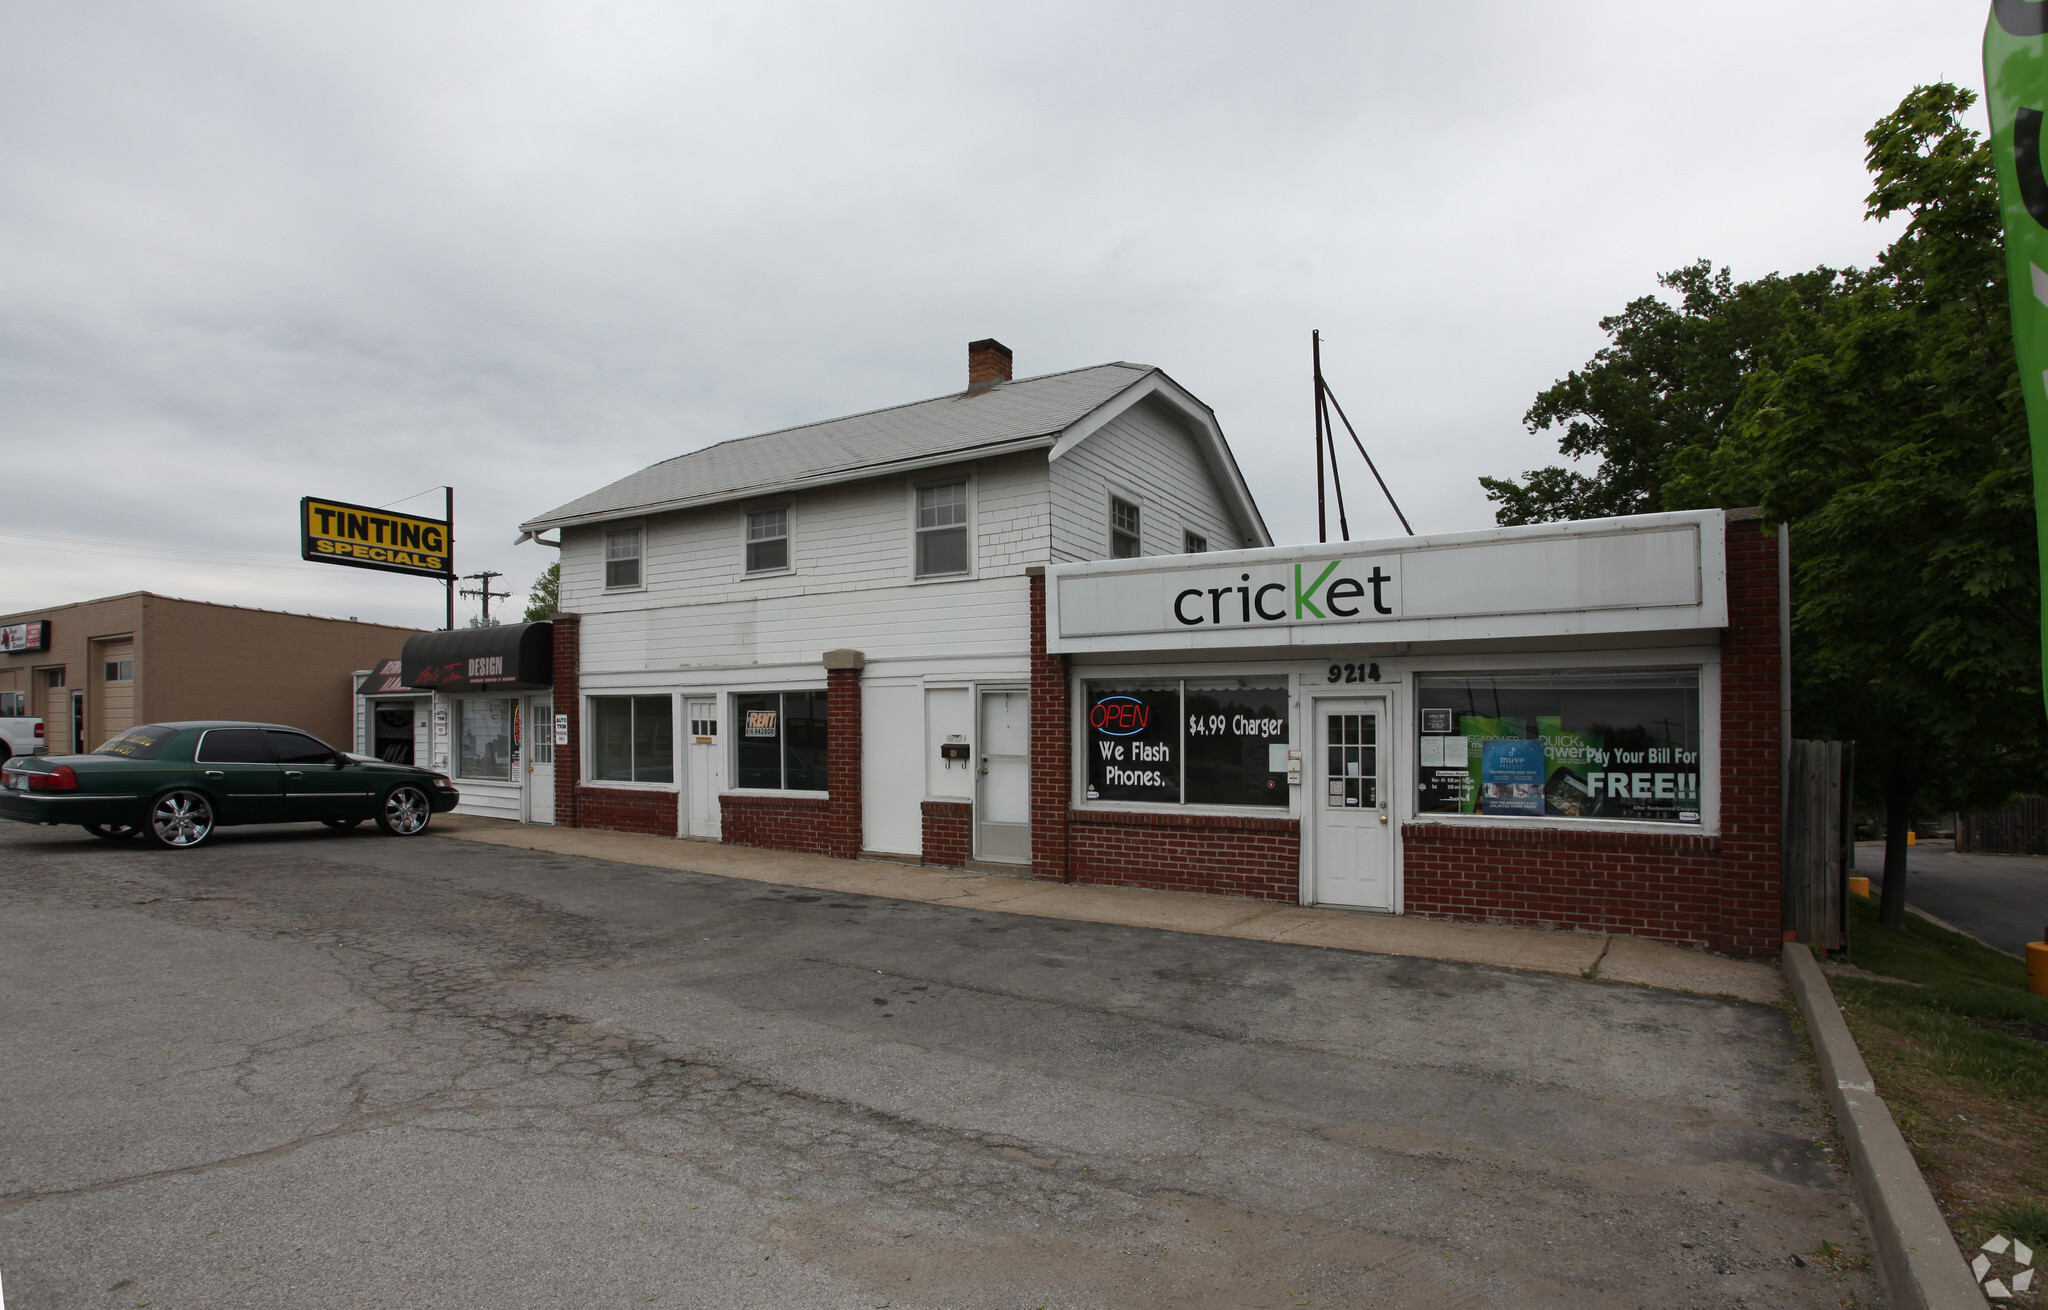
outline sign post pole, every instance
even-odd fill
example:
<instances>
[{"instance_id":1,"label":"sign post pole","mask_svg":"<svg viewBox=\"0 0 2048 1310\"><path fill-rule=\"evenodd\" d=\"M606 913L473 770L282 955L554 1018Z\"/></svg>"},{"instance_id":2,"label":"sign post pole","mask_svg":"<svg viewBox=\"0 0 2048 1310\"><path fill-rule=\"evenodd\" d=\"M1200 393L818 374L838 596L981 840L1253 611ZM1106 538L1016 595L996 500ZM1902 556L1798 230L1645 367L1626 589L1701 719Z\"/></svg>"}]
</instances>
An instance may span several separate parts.
<instances>
[{"instance_id":1,"label":"sign post pole","mask_svg":"<svg viewBox=\"0 0 2048 1310\"><path fill-rule=\"evenodd\" d=\"M444 516L448 525L450 568L450 574L446 582L446 629L452 631L455 627L455 597L457 582L453 572L452 559L453 531L453 492L452 485L444 487L445 499L445 509Z\"/></svg>"}]
</instances>

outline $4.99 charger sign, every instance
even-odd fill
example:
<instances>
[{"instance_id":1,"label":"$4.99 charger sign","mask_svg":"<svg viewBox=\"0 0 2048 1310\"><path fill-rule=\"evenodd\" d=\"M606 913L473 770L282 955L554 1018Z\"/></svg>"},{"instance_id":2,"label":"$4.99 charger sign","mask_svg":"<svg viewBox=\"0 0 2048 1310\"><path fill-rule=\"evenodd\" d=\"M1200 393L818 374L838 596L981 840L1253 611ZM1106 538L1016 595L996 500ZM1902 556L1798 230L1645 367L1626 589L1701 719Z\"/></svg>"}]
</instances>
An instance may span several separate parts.
<instances>
[{"instance_id":1,"label":"$4.99 charger sign","mask_svg":"<svg viewBox=\"0 0 2048 1310\"><path fill-rule=\"evenodd\" d=\"M343 502L307 497L301 500L302 558L312 561L445 579L454 577L451 530L448 521L417 517Z\"/></svg>"}]
</instances>

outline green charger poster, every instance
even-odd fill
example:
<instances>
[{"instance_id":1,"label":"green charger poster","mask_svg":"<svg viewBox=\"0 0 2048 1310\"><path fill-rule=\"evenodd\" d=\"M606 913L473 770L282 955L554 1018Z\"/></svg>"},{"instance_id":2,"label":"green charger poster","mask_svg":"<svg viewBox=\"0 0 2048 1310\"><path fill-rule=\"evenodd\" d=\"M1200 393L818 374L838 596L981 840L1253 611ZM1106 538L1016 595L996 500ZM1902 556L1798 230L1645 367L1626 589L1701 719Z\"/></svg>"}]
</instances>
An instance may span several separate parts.
<instances>
[{"instance_id":1,"label":"green charger poster","mask_svg":"<svg viewBox=\"0 0 2048 1310\"><path fill-rule=\"evenodd\" d=\"M2048 582L2048 522L2039 489L2048 485L2048 177L2043 173L2042 138L2044 111L2048 111L2048 4L2041 0L1994 0L1985 33L1983 56L1992 145L1998 181L2008 269L2008 285L2014 343L2028 419L2036 498L2037 531L2044 582ZM2044 696L2048 696L2048 640L2044 640ZM2043 610L2044 637L2048 637L2048 607Z\"/></svg>"}]
</instances>

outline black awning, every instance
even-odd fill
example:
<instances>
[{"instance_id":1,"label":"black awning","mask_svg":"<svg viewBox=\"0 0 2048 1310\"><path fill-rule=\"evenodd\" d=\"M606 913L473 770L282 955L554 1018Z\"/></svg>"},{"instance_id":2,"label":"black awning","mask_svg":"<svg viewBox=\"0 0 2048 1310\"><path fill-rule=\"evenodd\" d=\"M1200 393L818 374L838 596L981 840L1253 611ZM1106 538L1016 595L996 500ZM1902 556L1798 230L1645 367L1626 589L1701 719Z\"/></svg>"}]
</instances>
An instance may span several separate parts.
<instances>
[{"instance_id":1,"label":"black awning","mask_svg":"<svg viewBox=\"0 0 2048 1310\"><path fill-rule=\"evenodd\" d=\"M408 687L424 691L521 691L549 689L552 685L552 622L536 622L419 634L406 640L401 656L401 681Z\"/></svg>"},{"instance_id":2,"label":"black awning","mask_svg":"<svg viewBox=\"0 0 2048 1310\"><path fill-rule=\"evenodd\" d=\"M405 684L402 672L402 661L400 657L394 656L378 660L372 670L362 678L357 690L358 695L373 696L383 694L411 694L414 690Z\"/></svg>"}]
</instances>

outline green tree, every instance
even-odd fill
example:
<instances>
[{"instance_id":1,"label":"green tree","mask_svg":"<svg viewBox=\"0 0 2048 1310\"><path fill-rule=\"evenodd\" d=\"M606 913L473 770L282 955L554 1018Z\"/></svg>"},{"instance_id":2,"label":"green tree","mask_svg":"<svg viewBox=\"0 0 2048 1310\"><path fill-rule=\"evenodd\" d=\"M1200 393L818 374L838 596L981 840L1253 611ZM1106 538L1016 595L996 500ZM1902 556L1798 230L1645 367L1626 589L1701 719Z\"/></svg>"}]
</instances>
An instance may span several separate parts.
<instances>
[{"instance_id":1,"label":"green tree","mask_svg":"<svg viewBox=\"0 0 2048 1310\"><path fill-rule=\"evenodd\" d=\"M525 620L530 622L552 618L558 612L559 598L560 563L558 559L541 572L531 587L524 614Z\"/></svg>"},{"instance_id":2,"label":"green tree","mask_svg":"<svg viewBox=\"0 0 2048 1310\"><path fill-rule=\"evenodd\" d=\"M1487 482L1503 523L1567 516L1582 508L1642 510L1762 505L1767 522L1791 522L1795 731L1858 742L1858 792L1887 815L1883 921L1903 922L1907 831L1914 815L1936 806L1992 805L2044 779L2036 557L2027 435L2013 358L1989 145L1960 121L1975 95L1944 83L1917 88L1866 134L1870 219L1905 215L1906 227L1870 271L1827 269L1740 285L1697 264L1666 281L1682 294L1679 308L1638 305L1608 324L1614 343L1583 370L1544 392L1530 412L1531 431L1565 423L1564 453L1602 458L1590 475L1542 469L1519 483Z\"/></svg>"}]
</instances>

